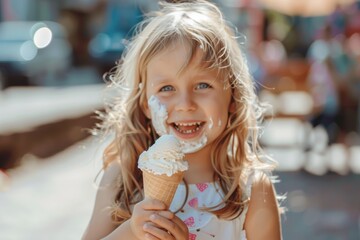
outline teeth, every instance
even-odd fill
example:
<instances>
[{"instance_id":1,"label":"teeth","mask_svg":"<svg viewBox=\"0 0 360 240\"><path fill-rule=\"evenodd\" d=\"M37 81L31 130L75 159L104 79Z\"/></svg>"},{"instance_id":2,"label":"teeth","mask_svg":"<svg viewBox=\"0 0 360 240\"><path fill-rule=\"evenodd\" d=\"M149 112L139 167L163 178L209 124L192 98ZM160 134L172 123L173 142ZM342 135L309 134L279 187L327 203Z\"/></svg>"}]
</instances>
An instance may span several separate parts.
<instances>
[{"instance_id":1,"label":"teeth","mask_svg":"<svg viewBox=\"0 0 360 240\"><path fill-rule=\"evenodd\" d=\"M181 133L188 134L193 133L199 130L201 128L197 127L196 129L190 130L182 130L178 128L177 127L177 131L179 131Z\"/></svg>"},{"instance_id":2,"label":"teeth","mask_svg":"<svg viewBox=\"0 0 360 240\"><path fill-rule=\"evenodd\" d=\"M175 123L176 126L196 126L194 125L200 126L201 122L195 122L193 123Z\"/></svg>"},{"instance_id":3,"label":"teeth","mask_svg":"<svg viewBox=\"0 0 360 240\"><path fill-rule=\"evenodd\" d=\"M176 130L180 132L180 133L187 134L193 133L199 130L201 125L201 122L194 122L192 123L175 123L175 126ZM198 126L194 129L191 129L185 130L178 128L182 126Z\"/></svg>"}]
</instances>

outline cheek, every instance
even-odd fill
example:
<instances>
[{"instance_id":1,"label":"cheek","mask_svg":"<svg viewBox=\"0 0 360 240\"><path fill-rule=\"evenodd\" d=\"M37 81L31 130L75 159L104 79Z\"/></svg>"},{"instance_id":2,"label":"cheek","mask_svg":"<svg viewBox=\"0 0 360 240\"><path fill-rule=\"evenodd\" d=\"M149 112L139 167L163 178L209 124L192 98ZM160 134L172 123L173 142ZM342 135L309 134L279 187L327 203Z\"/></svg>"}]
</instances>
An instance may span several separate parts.
<instances>
[{"instance_id":1,"label":"cheek","mask_svg":"<svg viewBox=\"0 0 360 240\"><path fill-rule=\"evenodd\" d=\"M208 102L207 106L210 106L207 108L209 112L208 113L210 117L209 122L209 128L217 128L223 130L225 127L228 120L229 109L229 105L224 101L211 101L213 102Z\"/></svg>"}]
</instances>

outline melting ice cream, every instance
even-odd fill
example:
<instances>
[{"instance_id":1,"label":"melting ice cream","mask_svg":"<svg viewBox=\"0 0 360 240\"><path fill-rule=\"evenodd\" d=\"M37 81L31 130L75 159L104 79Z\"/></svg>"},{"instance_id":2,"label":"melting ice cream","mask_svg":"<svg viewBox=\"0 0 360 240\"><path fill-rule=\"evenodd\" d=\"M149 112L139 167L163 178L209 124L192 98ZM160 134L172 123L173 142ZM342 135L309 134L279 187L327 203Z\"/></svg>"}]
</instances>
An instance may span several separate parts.
<instances>
[{"instance_id":1,"label":"melting ice cream","mask_svg":"<svg viewBox=\"0 0 360 240\"><path fill-rule=\"evenodd\" d=\"M170 176L178 172L186 171L188 168L188 163L183 160L184 156L181 145L177 138L172 135L163 135L146 151L145 151L140 155L138 163L138 167L143 171L147 171L157 175L166 174L164 175Z\"/></svg>"}]
</instances>

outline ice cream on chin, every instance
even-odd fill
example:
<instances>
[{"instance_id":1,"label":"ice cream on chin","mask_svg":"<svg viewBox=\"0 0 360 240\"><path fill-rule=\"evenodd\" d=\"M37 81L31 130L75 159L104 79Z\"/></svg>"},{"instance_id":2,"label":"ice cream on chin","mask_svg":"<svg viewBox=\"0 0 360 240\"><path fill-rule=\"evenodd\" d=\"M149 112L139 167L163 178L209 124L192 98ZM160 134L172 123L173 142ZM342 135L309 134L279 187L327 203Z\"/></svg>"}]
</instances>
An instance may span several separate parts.
<instances>
[{"instance_id":1,"label":"ice cream on chin","mask_svg":"<svg viewBox=\"0 0 360 240\"><path fill-rule=\"evenodd\" d=\"M203 148L206 144L207 142L207 138L205 134L204 133L198 141L181 141L182 146L183 150L183 152L187 154L189 153L193 153L198 151Z\"/></svg>"},{"instance_id":2,"label":"ice cream on chin","mask_svg":"<svg viewBox=\"0 0 360 240\"><path fill-rule=\"evenodd\" d=\"M165 203L167 207L169 207L178 186L178 185L182 180L184 173L188 168L188 163L183 159L185 155L182 151L180 143L175 136L165 134L158 139L148 150L143 152L139 157L138 166L143 171L143 181L145 197L155 198Z\"/></svg>"}]
</instances>

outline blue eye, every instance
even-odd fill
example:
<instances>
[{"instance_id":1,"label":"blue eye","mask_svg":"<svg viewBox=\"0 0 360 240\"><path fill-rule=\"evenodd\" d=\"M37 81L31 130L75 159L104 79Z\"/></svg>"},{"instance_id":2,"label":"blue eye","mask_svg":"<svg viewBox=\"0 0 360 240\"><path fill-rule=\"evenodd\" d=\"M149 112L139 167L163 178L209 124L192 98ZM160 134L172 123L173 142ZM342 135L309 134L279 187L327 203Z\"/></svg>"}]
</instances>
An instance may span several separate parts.
<instances>
[{"instance_id":1,"label":"blue eye","mask_svg":"<svg viewBox=\"0 0 360 240\"><path fill-rule=\"evenodd\" d=\"M207 83L199 83L196 87L196 89L206 89L212 87Z\"/></svg>"},{"instance_id":2,"label":"blue eye","mask_svg":"<svg viewBox=\"0 0 360 240\"><path fill-rule=\"evenodd\" d=\"M175 88L169 85L167 85L163 87L160 89L160 92L173 91L174 89Z\"/></svg>"}]
</instances>

